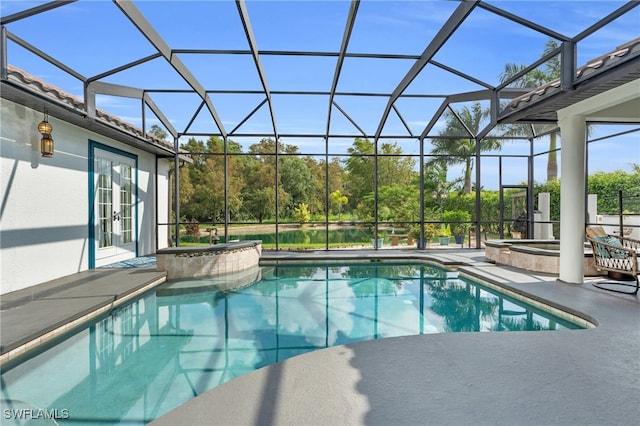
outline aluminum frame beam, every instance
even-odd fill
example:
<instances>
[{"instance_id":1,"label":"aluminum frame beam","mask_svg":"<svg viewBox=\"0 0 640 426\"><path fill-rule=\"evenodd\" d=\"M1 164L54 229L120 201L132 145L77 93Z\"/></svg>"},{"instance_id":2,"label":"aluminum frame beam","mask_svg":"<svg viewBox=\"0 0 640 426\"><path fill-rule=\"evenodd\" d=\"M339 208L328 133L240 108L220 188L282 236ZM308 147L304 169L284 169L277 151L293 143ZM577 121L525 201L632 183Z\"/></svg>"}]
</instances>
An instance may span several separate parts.
<instances>
[{"instance_id":1,"label":"aluminum frame beam","mask_svg":"<svg viewBox=\"0 0 640 426\"><path fill-rule=\"evenodd\" d=\"M483 9L498 15L504 18L512 21L548 36L549 37L562 41L569 41L570 38L541 25L535 23L485 2L482 2L478 5Z\"/></svg>"},{"instance_id":2,"label":"aluminum frame beam","mask_svg":"<svg viewBox=\"0 0 640 426\"><path fill-rule=\"evenodd\" d=\"M325 137L328 138L330 132L331 118L333 105L339 108L342 114L344 114L362 133L362 130L348 117L346 113L335 104L334 100L338 83L345 57L349 42L355 22L359 5L359 0L352 0L348 14L347 20L335 69L329 96L328 111L327 116Z\"/></svg>"},{"instance_id":3,"label":"aluminum frame beam","mask_svg":"<svg viewBox=\"0 0 640 426\"><path fill-rule=\"evenodd\" d=\"M0 18L0 25L4 25L41 13L78 1L79 0L59 0L55 1L51 1L41 5L10 15Z\"/></svg>"},{"instance_id":4,"label":"aluminum frame beam","mask_svg":"<svg viewBox=\"0 0 640 426\"><path fill-rule=\"evenodd\" d=\"M123 71L145 63L158 58L162 56L160 53L156 53L129 63L104 72L96 75L87 79L89 82L99 80Z\"/></svg>"},{"instance_id":5,"label":"aluminum frame beam","mask_svg":"<svg viewBox=\"0 0 640 426\"><path fill-rule=\"evenodd\" d=\"M635 8L635 7L640 6L640 2L636 0L629 0L629 1L613 12L604 18L600 20L574 37L572 41L576 43L587 37L611 22Z\"/></svg>"},{"instance_id":6,"label":"aluminum frame beam","mask_svg":"<svg viewBox=\"0 0 640 426\"><path fill-rule=\"evenodd\" d=\"M122 12L147 39L165 59L187 83L204 101L218 129L223 137L226 137L227 133L221 120L214 106L205 89L182 61L178 57L174 55L171 49L161 36L132 2L123 0L112 0Z\"/></svg>"},{"instance_id":7,"label":"aluminum frame beam","mask_svg":"<svg viewBox=\"0 0 640 426\"><path fill-rule=\"evenodd\" d=\"M479 0L462 2L451 15L447 21L434 37L422 54L419 60L417 60L393 92L386 106L375 134L376 141L381 134L392 107L395 102L444 44L448 39L462 23L476 6Z\"/></svg>"},{"instance_id":8,"label":"aluminum frame beam","mask_svg":"<svg viewBox=\"0 0 640 426\"><path fill-rule=\"evenodd\" d=\"M87 78L80 73L74 70L65 64L56 59L17 36L8 31L7 32L7 39L11 40L22 47L38 56L56 67L64 71L77 79L83 82L83 83L87 81Z\"/></svg>"},{"instance_id":9,"label":"aluminum frame beam","mask_svg":"<svg viewBox=\"0 0 640 426\"><path fill-rule=\"evenodd\" d=\"M269 106L269 110L274 133L276 140L278 137L278 132L272 100L264 70L262 66L256 40L252 28L244 0L236 0L236 3L238 11L245 34L250 47L251 54L253 59Z\"/></svg>"}]
</instances>

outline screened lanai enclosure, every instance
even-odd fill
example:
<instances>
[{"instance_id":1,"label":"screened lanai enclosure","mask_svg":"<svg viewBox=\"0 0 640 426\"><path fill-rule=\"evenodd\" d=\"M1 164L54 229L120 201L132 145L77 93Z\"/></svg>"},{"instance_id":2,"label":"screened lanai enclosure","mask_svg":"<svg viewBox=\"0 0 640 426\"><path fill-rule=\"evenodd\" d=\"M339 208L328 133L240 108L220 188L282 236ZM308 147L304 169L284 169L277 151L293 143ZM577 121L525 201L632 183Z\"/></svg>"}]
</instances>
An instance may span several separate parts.
<instances>
[{"instance_id":1,"label":"screened lanai enclosure","mask_svg":"<svg viewBox=\"0 0 640 426\"><path fill-rule=\"evenodd\" d=\"M2 2L2 96L59 119L100 132L99 125L142 144L157 144L156 161L171 160L166 194L156 194L157 207L170 213L156 216L157 246L208 244L260 238L265 249L296 249L481 247L486 238L560 239L560 183L572 160L562 158L567 139L561 132L558 111L624 86L633 93L640 77L640 9L636 1L204 1L111 1ZM637 96L605 105L607 112L586 117L586 188L572 188L580 194L594 193L599 198L594 211L584 198L586 224L603 214L640 213L640 117ZM45 89L40 96L26 95L10 82L14 79L41 81L79 99L73 109ZM589 186L591 175L618 171L624 175L617 187ZM132 129L114 128L113 121L129 123Z\"/></svg>"}]
</instances>

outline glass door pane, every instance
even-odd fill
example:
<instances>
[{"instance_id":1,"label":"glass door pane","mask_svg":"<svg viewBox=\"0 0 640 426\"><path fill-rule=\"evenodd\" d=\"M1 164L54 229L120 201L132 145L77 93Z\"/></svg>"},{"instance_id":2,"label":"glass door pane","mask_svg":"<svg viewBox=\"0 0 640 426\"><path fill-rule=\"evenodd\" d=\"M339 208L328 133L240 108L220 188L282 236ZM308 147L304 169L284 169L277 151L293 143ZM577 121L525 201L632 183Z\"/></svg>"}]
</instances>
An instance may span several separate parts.
<instances>
[{"instance_id":1,"label":"glass door pane","mask_svg":"<svg viewBox=\"0 0 640 426\"><path fill-rule=\"evenodd\" d=\"M98 174L96 191L97 191L98 206L97 213L99 248L111 247L113 244L113 227L112 214L113 210L112 187L112 165L111 161L104 159L96 159L96 170Z\"/></svg>"},{"instance_id":2,"label":"glass door pane","mask_svg":"<svg viewBox=\"0 0 640 426\"><path fill-rule=\"evenodd\" d=\"M120 221L120 232L121 244L127 244L133 242L133 234L132 225L133 219L132 180L132 167L126 164L120 164L120 213L119 217Z\"/></svg>"}]
</instances>

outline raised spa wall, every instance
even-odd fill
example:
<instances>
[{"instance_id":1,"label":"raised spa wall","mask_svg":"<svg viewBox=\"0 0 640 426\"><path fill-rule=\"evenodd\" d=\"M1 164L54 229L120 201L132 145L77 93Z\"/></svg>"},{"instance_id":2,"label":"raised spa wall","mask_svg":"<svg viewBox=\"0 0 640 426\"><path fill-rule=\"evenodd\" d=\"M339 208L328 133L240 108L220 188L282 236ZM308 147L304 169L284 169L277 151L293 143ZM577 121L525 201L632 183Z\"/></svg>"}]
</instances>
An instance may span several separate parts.
<instances>
[{"instance_id":1,"label":"raised spa wall","mask_svg":"<svg viewBox=\"0 0 640 426\"><path fill-rule=\"evenodd\" d=\"M229 274L233 274L258 267L262 249L262 241L254 240L207 246L172 247L161 249L156 252L157 271L167 271L167 280L188 278L214 277Z\"/></svg>"},{"instance_id":2,"label":"raised spa wall","mask_svg":"<svg viewBox=\"0 0 640 426\"><path fill-rule=\"evenodd\" d=\"M560 267L560 242L557 240L529 240L525 239L519 240L489 240L485 242L486 249L485 256L487 261L496 264L510 266L530 271L558 275ZM590 247L585 246L584 263L584 276L591 276L603 275L604 273L595 269L593 257Z\"/></svg>"}]
</instances>

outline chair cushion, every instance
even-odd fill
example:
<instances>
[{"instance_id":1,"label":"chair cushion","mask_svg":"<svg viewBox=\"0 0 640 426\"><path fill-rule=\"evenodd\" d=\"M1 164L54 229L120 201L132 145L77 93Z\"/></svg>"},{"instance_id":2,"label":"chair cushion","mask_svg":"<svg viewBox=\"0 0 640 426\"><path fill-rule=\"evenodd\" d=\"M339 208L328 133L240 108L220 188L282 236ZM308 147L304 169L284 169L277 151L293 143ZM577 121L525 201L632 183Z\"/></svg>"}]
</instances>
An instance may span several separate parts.
<instances>
[{"instance_id":1,"label":"chair cushion","mask_svg":"<svg viewBox=\"0 0 640 426\"><path fill-rule=\"evenodd\" d=\"M586 229L587 236L588 234L591 238L608 236L608 235L602 226L591 226Z\"/></svg>"},{"instance_id":2,"label":"chair cushion","mask_svg":"<svg viewBox=\"0 0 640 426\"><path fill-rule=\"evenodd\" d=\"M627 258L627 253L623 250L611 249L607 247L601 245L595 244L598 251L598 255L603 258ZM623 247L621 242L618 238L608 235L603 236L594 236L593 240L601 242L622 248Z\"/></svg>"}]
</instances>

